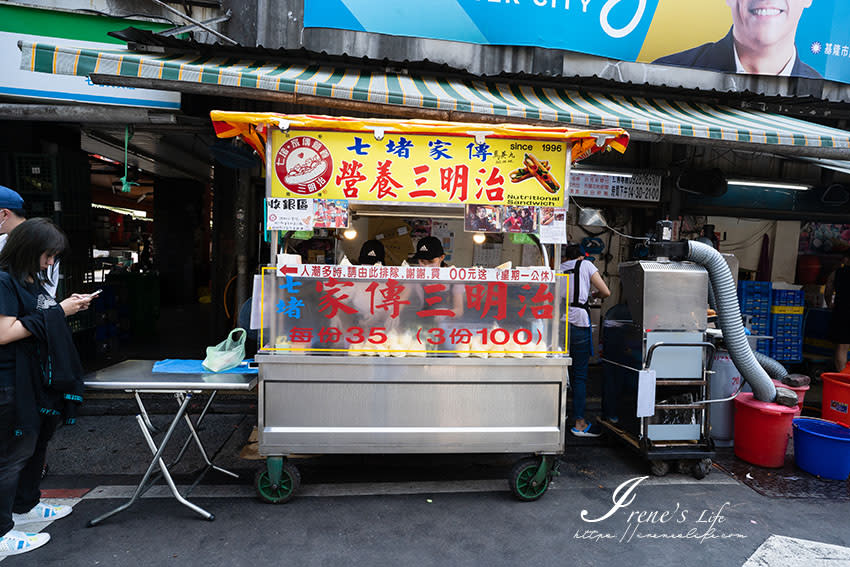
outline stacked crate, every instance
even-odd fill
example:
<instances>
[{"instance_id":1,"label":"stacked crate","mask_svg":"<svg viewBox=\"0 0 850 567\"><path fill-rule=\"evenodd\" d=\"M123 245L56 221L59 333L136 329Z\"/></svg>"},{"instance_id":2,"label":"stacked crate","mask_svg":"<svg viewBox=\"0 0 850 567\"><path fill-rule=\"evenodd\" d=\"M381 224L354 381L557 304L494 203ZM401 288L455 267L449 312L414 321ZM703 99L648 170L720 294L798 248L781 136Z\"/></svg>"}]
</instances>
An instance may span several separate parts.
<instances>
[{"instance_id":1,"label":"stacked crate","mask_svg":"<svg viewBox=\"0 0 850 567\"><path fill-rule=\"evenodd\" d=\"M793 362L798 362L802 360L803 331L803 321L805 294L803 290L788 290L774 289L772 293L771 318L771 333L774 338L772 345L771 356L778 361Z\"/></svg>"},{"instance_id":2,"label":"stacked crate","mask_svg":"<svg viewBox=\"0 0 850 567\"><path fill-rule=\"evenodd\" d=\"M770 314L772 297L771 296L772 287L771 282L749 281L740 281L738 287L738 296L742 314L751 316L751 331L753 335L762 335L766 336L770 334ZM771 355L771 341L767 339L756 340L756 351L766 355Z\"/></svg>"}]
</instances>

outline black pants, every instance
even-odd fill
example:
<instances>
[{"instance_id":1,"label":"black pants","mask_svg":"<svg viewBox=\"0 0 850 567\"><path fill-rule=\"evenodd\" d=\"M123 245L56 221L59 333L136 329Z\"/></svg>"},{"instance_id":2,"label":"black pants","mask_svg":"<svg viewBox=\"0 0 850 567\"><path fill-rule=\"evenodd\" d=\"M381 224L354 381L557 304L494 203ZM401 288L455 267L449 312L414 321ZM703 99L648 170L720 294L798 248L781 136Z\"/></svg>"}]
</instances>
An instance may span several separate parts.
<instances>
[{"instance_id":1,"label":"black pants","mask_svg":"<svg viewBox=\"0 0 850 567\"><path fill-rule=\"evenodd\" d=\"M22 514L28 512L39 503L41 497L40 488L43 466L45 462L48 443L51 439L61 419L57 416L47 416L41 418L41 428L36 441L34 452L20 473L13 508L14 513Z\"/></svg>"},{"instance_id":2,"label":"black pants","mask_svg":"<svg viewBox=\"0 0 850 567\"><path fill-rule=\"evenodd\" d=\"M15 435L15 386L0 387L0 534L4 535L13 528L12 512L17 498L17 492L21 471L26 468L35 450L38 436L33 433L28 433L21 435Z\"/></svg>"}]
</instances>

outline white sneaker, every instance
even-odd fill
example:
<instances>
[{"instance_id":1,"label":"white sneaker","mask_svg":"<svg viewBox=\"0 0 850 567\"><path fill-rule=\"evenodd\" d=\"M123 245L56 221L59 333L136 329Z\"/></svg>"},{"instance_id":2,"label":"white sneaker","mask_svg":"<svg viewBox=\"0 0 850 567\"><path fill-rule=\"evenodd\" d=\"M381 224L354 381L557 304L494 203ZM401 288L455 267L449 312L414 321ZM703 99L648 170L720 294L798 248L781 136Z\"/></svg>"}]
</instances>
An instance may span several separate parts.
<instances>
[{"instance_id":1,"label":"white sneaker","mask_svg":"<svg viewBox=\"0 0 850 567\"><path fill-rule=\"evenodd\" d=\"M12 530L0 539L0 559L8 556L21 554L35 549L47 543L50 539L50 535L46 533L27 533L20 531Z\"/></svg>"},{"instance_id":2,"label":"white sneaker","mask_svg":"<svg viewBox=\"0 0 850 567\"><path fill-rule=\"evenodd\" d=\"M40 502L27 513L21 514L13 513L13 520L16 526L40 522L47 522L62 518L69 515L72 511L72 507L65 505L58 505L54 506Z\"/></svg>"}]
</instances>

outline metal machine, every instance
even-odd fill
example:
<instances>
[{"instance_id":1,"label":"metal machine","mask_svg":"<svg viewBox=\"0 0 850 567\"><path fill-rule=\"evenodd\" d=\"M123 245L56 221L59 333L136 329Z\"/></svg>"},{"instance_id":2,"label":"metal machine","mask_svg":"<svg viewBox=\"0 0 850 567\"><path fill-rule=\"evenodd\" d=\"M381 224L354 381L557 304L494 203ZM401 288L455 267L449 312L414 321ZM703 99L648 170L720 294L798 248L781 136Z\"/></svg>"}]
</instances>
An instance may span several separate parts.
<instances>
[{"instance_id":1,"label":"metal machine","mask_svg":"<svg viewBox=\"0 0 850 567\"><path fill-rule=\"evenodd\" d=\"M709 470L714 449L709 433L709 413L705 404L709 397L709 374L715 346L706 341L708 272L697 264L660 259L653 261L637 261L620 264L620 274L628 309L608 316L603 322L603 353L604 373L603 400L604 418L601 422L607 429L649 459L653 474L665 475L674 461L698 478L704 477Z\"/></svg>"}]
</instances>

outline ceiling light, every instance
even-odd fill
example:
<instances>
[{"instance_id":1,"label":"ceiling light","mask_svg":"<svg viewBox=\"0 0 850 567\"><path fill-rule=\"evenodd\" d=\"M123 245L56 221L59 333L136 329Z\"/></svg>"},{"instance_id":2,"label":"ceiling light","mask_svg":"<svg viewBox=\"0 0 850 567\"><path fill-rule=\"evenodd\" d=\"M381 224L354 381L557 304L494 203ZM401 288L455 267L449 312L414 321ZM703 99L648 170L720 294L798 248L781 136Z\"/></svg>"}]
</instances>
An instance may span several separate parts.
<instances>
[{"instance_id":1,"label":"ceiling light","mask_svg":"<svg viewBox=\"0 0 850 567\"><path fill-rule=\"evenodd\" d=\"M808 185L793 184L753 181L738 179L729 179L726 184L731 185L747 187L755 187L790 190L806 191L812 188Z\"/></svg>"},{"instance_id":2,"label":"ceiling light","mask_svg":"<svg viewBox=\"0 0 850 567\"><path fill-rule=\"evenodd\" d=\"M152 220L152 219L147 218L147 212L145 211L121 207L111 206L92 203L92 208L108 210L119 214L132 216L137 219Z\"/></svg>"},{"instance_id":3,"label":"ceiling light","mask_svg":"<svg viewBox=\"0 0 850 567\"><path fill-rule=\"evenodd\" d=\"M355 228L347 228L343 233L344 238L348 240L353 240L358 234Z\"/></svg>"},{"instance_id":4,"label":"ceiling light","mask_svg":"<svg viewBox=\"0 0 850 567\"><path fill-rule=\"evenodd\" d=\"M473 241L477 244L482 244L484 243L486 239L486 235L482 233L475 233L473 236Z\"/></svg>"}]
</instances>

